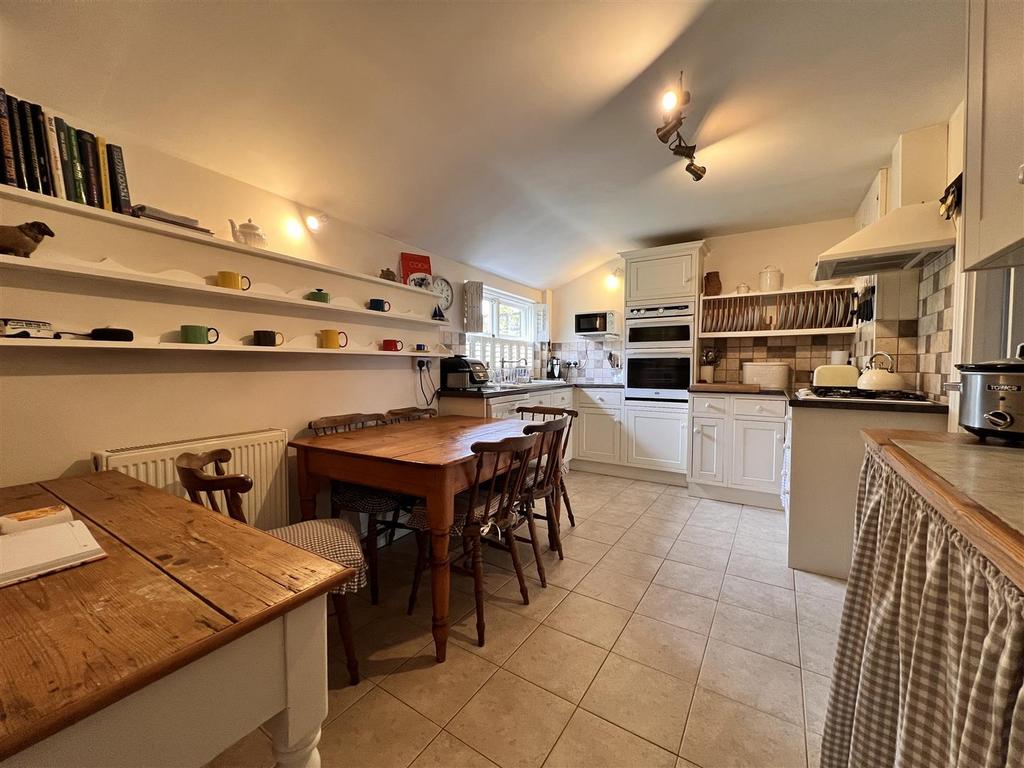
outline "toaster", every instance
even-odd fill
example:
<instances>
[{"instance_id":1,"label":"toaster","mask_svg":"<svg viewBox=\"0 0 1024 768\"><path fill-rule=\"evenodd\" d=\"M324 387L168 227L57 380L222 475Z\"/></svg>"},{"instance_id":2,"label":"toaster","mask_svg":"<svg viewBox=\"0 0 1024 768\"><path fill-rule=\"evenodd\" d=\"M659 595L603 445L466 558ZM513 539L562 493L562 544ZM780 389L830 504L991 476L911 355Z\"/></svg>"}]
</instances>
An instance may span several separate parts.
<instances>
[{"instance_id":1,"label":"toaster","mask_svg":"<svg viewBox=\"0 0 1024 768\"><path fill-rule=\"evenodd\" d=\"M489 370L483 361L466 357L462 355L441 359L441 378L443 388L460 390L486 386L489 380Z\"/></svg>"},{"instance_id":2,"label":"toaster","mask_svg":"<svg viewBox=\"0 0 1024 768\"><path fill-rule=\"evenodd\" d=\"M812 387L856 387L860 372L854 365L821 365L816 367L813 373Z\"/></svg>"}]
</instances>

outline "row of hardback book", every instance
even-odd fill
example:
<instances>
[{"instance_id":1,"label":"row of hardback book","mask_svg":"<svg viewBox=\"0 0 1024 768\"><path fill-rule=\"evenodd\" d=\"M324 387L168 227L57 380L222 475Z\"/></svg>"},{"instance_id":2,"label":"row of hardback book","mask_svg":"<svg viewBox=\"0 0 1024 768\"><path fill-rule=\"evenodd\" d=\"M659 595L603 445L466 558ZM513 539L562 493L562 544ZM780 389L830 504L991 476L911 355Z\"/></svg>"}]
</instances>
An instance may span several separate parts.
<instances>
[{"instance_id":1,"label":"row of hardback book","mask_svg":"<svg viewBox=\"0 0 1024 768\"><path fill-rule=\"evenodd\" d=\"M13 97L0 87L0 149L3 161L0 165L0 183L43 194L129 215L132 209L122 148L90 132L70 126L64 119L45 110L39 105Z\"/></svg>"}]
</instances>

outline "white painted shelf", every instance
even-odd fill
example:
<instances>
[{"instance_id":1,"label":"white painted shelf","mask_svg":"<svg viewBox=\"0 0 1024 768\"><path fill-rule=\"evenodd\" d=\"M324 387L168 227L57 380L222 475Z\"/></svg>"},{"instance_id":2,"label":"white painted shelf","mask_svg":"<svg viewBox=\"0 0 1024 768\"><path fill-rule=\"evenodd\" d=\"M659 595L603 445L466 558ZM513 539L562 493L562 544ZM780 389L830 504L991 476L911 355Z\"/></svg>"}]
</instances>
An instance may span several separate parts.
<instances>
[{"instance_id":1,"label":"white painted shelf","mask_svg":"<svg viewBox=\"0 0 1024 768\"><path fill-rule=\"evenodd\" d=\"M104 280L130 284L142 290L217 296L241 306L247 304L260 306L269 311L275 311L279 314L288 314L288 309L299 308L320 314L334 316L343 315L366 318L387 324L406 324L438 327L447 326L449 322L416 315L408 315L397 312L379 312L363 308L317 302L291 296L230 289L201 283L195 283L135 272L107 269L88 265L0 255L0 269L55 274L75 278Z\"/></svg>"},{"instance_id":2,"label":"white painted shelf","mask_svg":"<svg viewBox=\"0 0 1024 768\"><path fill-rule=\"evenodd\" d=\"M303 347L289 347L285 345L273 347L221 344L192 344L169 342L116 342L63 339L34 339L0 338L0 348L45 349L73 349L138 351L145 350L203 352L201 353L230 352L288 354L323 354L339 356L383 356L413 358L435 358L445 357L449 354L434 351L422 352L405 350L398 352L371 350L326 349Z\"/></svg>"},{"instance_id":3,"label":"white painted shelf","mask_svg":"<svg viewBox=\"0 0 1024 768\"><path fill-rule=\"evenodd\" d=\"M825 328L801 329L723 332L701 333L699 338L714 338L767 337L822 335L850 335L856 333L856 327L831 327Z\"/></svg>"},{"instance_id":4,"label":"white painted shelf","mask_svg":"<svg viewBox=\"0 0 1024 768\"><path fill-rule=\"evenodd\" d=\"M848 283L847 284L814 286L806 287L798 287L765 292L751 290L746 293L738 293L720 294L711 296L703 295L701 297L702 302L733 298L748 298L768 296L787 295L805 293L818 293L831 291L854 290L855 286Z\"/></svg>"},{"instance_id":5,"label":"white painted shelf","mask_svg":"<svg viewBox=\"0 0 1024 768\"><path fill-rule=\"evenodd\" d=\"M409 292L420 296L437 298L434 292L329 265L268 250L257 248L192 231L186 228L121 214L5 185L0 185L0 197L12 200L16 202L101 221L162 236L241 253L255 257L289 264L383 286L391 289Z\"/></svg>"}]
</instances>

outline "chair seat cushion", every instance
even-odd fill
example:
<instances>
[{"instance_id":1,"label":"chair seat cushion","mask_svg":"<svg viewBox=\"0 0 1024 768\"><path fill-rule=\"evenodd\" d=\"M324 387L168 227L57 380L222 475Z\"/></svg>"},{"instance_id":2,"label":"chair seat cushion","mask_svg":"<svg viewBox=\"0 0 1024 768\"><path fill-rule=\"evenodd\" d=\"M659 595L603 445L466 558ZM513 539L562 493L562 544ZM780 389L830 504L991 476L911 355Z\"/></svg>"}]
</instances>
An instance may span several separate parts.
<instances>
[{"instance_id":1,"label":"chair seat cushion","mask_svg":"<svg viewBox=\"0 0 1024 768\"><path fill-rule=\"evenodd\" d=\"M478 503L474 517L486 527L488 522L501 531L516 527L522 521L523 515L513 512L511 518L503 518L499 520L494 513L497 505L497 499L492 499L491 514L485 514L483 501L478 499ZM461 536L467 521L471 497L471 491L467 490L455 495L454 512L454 522L450 530L451 536ZM429 530L426 513L426 506L421 500L413 505L411 514L407 524L411 528L417 530Z\"/></svg>"},{"instance_id":2,"label":"chair seat cushion","mask_svg":"<svg viewBox=\"0 0 1024 768\"><path fill-rule=\"evenodd\" d=\"M348 520L340 518L310 520L279 528L267 530L267 533L300 548L347 567L354 569L356 573L350 580L330 591L334 593L356 592L367 585L367 566L360 544L359 537L354 527Z\"/></svg>"},{"instance_id":3,"label":"chair seat cushion","mask_svg":"<svg viewBox=\"0 0 1024 768\"><path fill-rule=\"evenodd\" d=\"M401 508L408 498L404 495L347 482L334 481L331 486L332 496L332 505L347 510L362 514L388 515L393 513Z\"/></svg>"}]
</instances>

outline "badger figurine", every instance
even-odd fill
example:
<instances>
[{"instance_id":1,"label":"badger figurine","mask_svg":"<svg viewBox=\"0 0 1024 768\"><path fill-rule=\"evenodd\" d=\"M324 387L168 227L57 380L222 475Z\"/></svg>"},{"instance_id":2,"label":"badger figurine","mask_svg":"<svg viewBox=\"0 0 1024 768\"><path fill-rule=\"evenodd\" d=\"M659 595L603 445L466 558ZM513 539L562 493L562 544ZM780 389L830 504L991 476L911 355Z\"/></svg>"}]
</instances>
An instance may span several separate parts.
<instances>
[{"instance_id":1,"label":"badger figurine","mask_svg":"<svg viewBox=\"0 0 1024 768\"><path fill-rule=\"evenodd\" d=\"M45 236L54 237L54 232L43 222L35 221L16 226L0 226L0 253L28 258Z\"/></svg>"}]
</instances>

